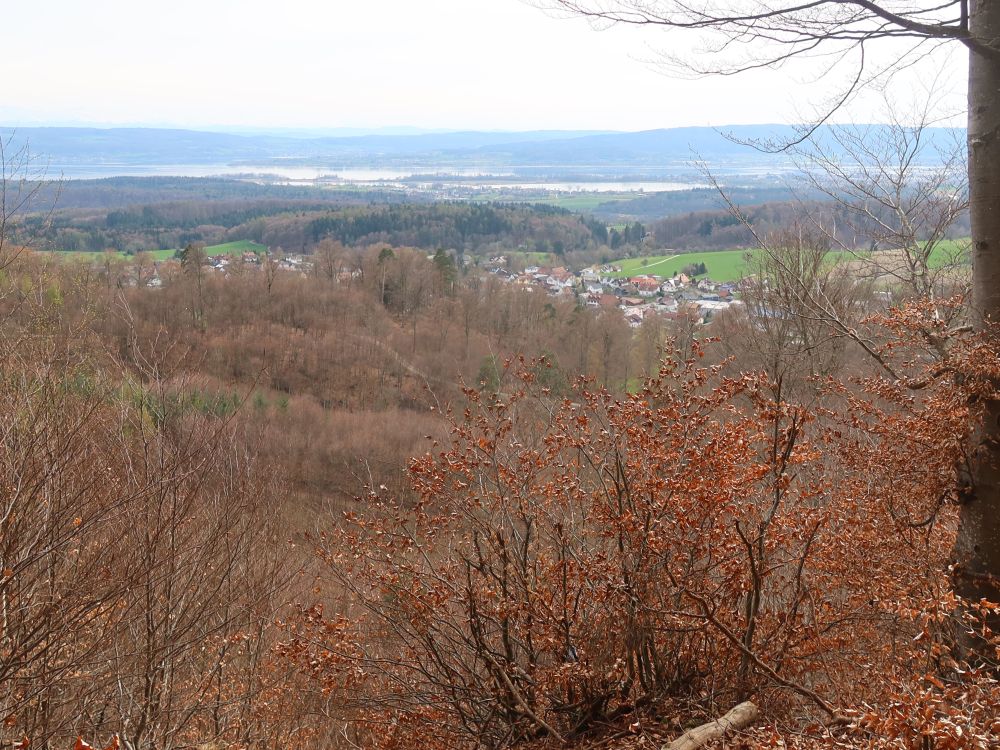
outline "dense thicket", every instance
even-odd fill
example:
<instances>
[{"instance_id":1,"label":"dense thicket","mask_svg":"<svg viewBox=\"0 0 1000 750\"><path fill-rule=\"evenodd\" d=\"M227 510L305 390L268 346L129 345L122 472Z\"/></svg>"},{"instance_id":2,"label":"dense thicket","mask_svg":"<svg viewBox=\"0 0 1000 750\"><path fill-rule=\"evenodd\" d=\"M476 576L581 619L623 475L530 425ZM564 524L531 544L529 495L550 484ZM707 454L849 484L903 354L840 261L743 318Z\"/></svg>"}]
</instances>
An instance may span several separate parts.
<instances>
[{"instance_id":1,"label":"dense thicket","mask_svg":"<svg viewBox=\"0 0 1000 750\"><path fill-rule=\"evenodd\" d=\"M913 306L882 320L885 347L879 349L908 379L868 378L824 385L811 408L783 396L782 383L763 375L724 376L725 367L704 366L698 346L689 360L669 362L640 395L620 400L582 385L569 398L552 399L535 366L514 365L507 391L489 399L469 391L470 404L452 420L452 434L410 467L420 503L413 509L378 491L327 535L322 554L343 597L328 618L315 609L281 651L295 658L320 692L340 700L351 733L347 739L364 746L449 748L583 745L610 732L608 747L628 736L639 746L662 741L664 716L716 715L752 696L774 723L747 740L761 746L793 729L798 744L815 747L986 747L998 737L996 663L965 662L960 634L998 643L982 622L998 605L956 600L947 566L958 513L958 475L981 397L993 392L998 363L994 344L973 337L954 342L947 366L915 364L927 331L938 328L928 307ZM920 380L923 394L915 398L909 384Z\"/></svg>"},{"instance_id":2,"label":"dense thicket","mask_svg":"<svg viewBox=\"0 0 1000 750\"><path fill-rule=\"evenodd\" d=\"M62 747L76 736L120 735L129 747L175 748L208 741L245 746L263 736L287 736L295 730L275 712L274 677L265 670L273 638L267 633L291 591L295 568L275 519L281 492L254 463L252 447L233 422L190 411L168 410L168 379L181 376L133 349L129 368L95 336L92 302L99 302L97 286L38 264L6 264L0 287L0 488L0 708L5 746L27 737L33 747Z\"/></svg>"},{"instance_id":3,"label":"dense thicket","mask_svg":"<svg viewBox=\"0 0 1000 750\"><path fill-rule=\"evenodd\" d=\"M292 541L328 522L324 513L375 486L402 498L411 494L404 467L432 435L443 439L448 426L441 414L461 398L461 379L489 393L503 387L502 378L476 380L510 353L545 351L602 371L620 389L629 375L613 358L629 350L620 316L599 315L478 277L457 284L442 264L415 250L373 248L353 254L341 247L327 250L360 265L332 278L236 267L228 277L207 277L205 266L164 266L162 289L122 287L130 267L66 263L25 252L6 265L0 279L2 326L0 466L5 498L0 524L0 607L0 695L4 740L58 746L77 734L93 738L118 733L131 748L173 748L208 742L229 746L328 746L340 712L322 697L288 690L304 678L286 654L272 650L284 634L274 623L289 614L286 604L316 600ZM559 393L568 386L568 375L555 368L546 380ZM580 329L620 337L614 342L573 338Z\"/></svg>"}]
</instances>

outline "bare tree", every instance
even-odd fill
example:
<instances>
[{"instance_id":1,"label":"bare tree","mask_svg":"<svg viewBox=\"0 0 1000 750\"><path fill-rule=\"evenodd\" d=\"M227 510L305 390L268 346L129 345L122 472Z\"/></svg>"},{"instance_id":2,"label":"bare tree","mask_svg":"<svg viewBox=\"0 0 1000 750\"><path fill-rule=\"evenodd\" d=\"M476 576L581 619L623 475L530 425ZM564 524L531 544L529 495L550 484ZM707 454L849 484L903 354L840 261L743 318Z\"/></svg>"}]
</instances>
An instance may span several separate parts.
<instances>
[{"instance_id":1,"label":"bare tree","mask_svg":"<svg viewBox=\"0 0 1000 750\"><path fill-rule=\"evenodd\" d=\"M819 217L812 222L835 248L852 257L856 272L879 282L895 301L915 297L934 301L968 292L967 256L969 243L948 243L969 208L965 144L949 131L933 133L935 98L932 94L909 117L890 101L886 109L887 126L838 125L824 128L818 136L794 148L792 152L808 186L834 204L840 226L829 226ZM959 308L940 304L936 310L940 318L952 317ZM872 252L856 252L860 241Z\"/></svg>"},{"instance_id":2,"label":"bare tree","mask_svg":"<svg viewBox=\"0 0 1000 750\"><path fill-rule=\"evenodd\" d=\"M123 450L113 427L115 414L105 405L106 385L91 371L59 353L59 344L46 335L39 321L34 338L12 336L13 342L3 346L0 434L0 467L4 488L0 522L0 712L21 718L21 730L44 740L66 727L63 706L68 700L63 681L82 663L92 661L119 618L114 603L129 584L120 552L109 542L121 534L118 513L144 491L122 481L121 472L104 458ZM77 706L88 704L91 692L82 690L74 697ZM122 574L108 578L109 568Z\"/></svg>"},{"instance_id":3,"label":"bare tree","mask_svg":"<svg viewBox=\"0 0 1000 750\"><path fill-rule=\"evenodd\" d=\"M742 282L742 305L734 306L716 324L726 345L736 353L742 369L759 369L767 373L773 383L781 383L786 396L811 387L808 379L835 375L847 365L850 344L859 333L859 322L870 309L871 285L868 280L860 280L843 265L830 262L828 236L814 226L796 227L761 238L761 249L749 257L749 272Z\"/></svg>"},{"instance_id":4,"label":"bare tree","mask_svg":"<svg viewBox=\"0 0 1000 750\"><path fill-rule=\"evenodd\" d=\"M348 261L346 249L340 243L326 238L318 244L313 253L313 266L315 273L332 284L337 282L340 274L347 265Z\"/></svg>"},{"instance_id":5,"label":"bare tree","mask_svg":"<svg viewBox=\"0 0 1000 750\"><path fill-rule=\"evenodd\" d=\"M17 258L26 245L30 244L36 233L31 232L18 238L19 242L13 241L27 214L34 212L38 214L35 224L36 231L44 228L48 223L55 201L49 199L45 167L39 163L31 152L27 142L17 143L13 133L6 137L0 136L0 268L4 268Z\"/></svg>"},{"instance_id":6,"label":"bare tree","mask_svg":"<svg viewBox=\"0 0 1000 750\"><path fill-rule=\"evenodd\" d=\"M823 121L862 86L910 64L920 53L946 41L963 45L969 52L968 105L968 167L973 270L972 313L979 328L990 329L1000 318L1000 211L994 210L1000 199L1000 23L1000 3L989 0L741 0L549 0L545 5L608 23L703 32L705 55L676 61L694 73L727 74L775 66L790 60L823 53L844 64L854 64L850 85L819 120ZM970 471L970 487L962 508L956 551L957 591L974 600L985 597L997 600L1000 586L1000 402L992 400L986 406ZM896 40L909 48L887 65L872 70L866 52L874 45ZM819 123L803 130L799 143L814 132Z\"/></svg>"},{"instance_id":7,"label":"bare tree","mask_svg":"<svg viewBox=\"0 0 1000 750\"><path fill-rule=\"evenodd\" d=\"M831 375L852 342L886 374L896 380L900 376L881 352L881 343L865 330L864 318L881 307L913 299L931 301L934 310L924 334L932 357L942 362L948 359L951 334L962 327L967 309L954 301L967 293L967 242L946 242L968 210L964 148L941 133L932 133L934 97L927 97L914 118L903 119L895 105L888 108L889 125L871 126L838 125L821 128L810 141L791 148L808 188L828 198L822 204L802 200L800 225L769 235L759 233L749 216L727 196L706 168L706 177L716 186L732 213L760 248L750 261L751 274L745 280L743 314L726 316L727 335L745 363L748 358L795 391L794 373Z\"/></svg>"}]
</instances>

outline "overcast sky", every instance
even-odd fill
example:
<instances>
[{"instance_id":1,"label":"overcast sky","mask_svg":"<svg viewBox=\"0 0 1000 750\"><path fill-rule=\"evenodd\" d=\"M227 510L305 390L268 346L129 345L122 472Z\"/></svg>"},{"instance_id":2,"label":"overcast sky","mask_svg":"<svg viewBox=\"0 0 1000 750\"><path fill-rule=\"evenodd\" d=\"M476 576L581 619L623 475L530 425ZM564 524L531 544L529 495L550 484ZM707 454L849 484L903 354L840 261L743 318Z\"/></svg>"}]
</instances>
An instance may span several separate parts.
<instances>
[{"instance_id":1,"label":"overcast sky","mask_svg":"<svg viewBox=\"0 0 1000 750\"><path fill-rule=\"evenodd\" d=\"M3 92L0 98L0 125L130 124L191 127L220 126L315 128L409 126L445 129L603 129L636 130L678 126L802 121L837 91L843 76L815 77L815 67L797 66L732 78L684 80L668 76L649 62L659 50L684 51L696 42L691 36L649 28L595 30L584 20L553 17L520 0L282 0L48 0L3 5ZM906 99L936 78L951 111L963 107L965 55L958 49L933 56L893 81L897 98ZM840 116L865 122L878 119L880 97L872 92Z\"/></svg>"}]
</instances>

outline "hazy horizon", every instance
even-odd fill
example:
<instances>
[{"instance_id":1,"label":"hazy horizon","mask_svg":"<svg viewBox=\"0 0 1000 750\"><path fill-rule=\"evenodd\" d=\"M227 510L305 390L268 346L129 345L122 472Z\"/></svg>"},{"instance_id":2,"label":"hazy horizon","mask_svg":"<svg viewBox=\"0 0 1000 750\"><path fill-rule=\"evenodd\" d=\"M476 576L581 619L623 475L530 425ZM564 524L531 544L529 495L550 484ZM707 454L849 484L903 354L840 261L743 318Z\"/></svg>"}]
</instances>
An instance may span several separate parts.
<instances>
[{"instance_id":1,"label":"hazy horizon","mask_svg":"<svg viewBox=\"0 0 1000 750\"><path fill-rule=\"evenodd\" d=\"M417 5L401 0L375 0L361 4L292 0L279 12L263 0L204 2L181 0L168 6L100 0L84 5L68 0L54 0L44 15L23 4L4 10L7 27L5 93L0 120L8 126L167 127L200 130L332 130L513 131L542 130L639 131L671 127L806 122L841 92L849 67L828 76L829 61L822 59L745 75L687 80L666 76L656 63L663 51L691 56L699 43L693 35L652 29L620 28L597 30L582 19L556 18L521 0L433 0ZM956 124L965 105L965 54L931 50L896 76L893 89L920 97L932 85L951 124ZM840 121L879 122L883 103L877 91L868 90L836 115Z\"/></svg>"}]
</instances>

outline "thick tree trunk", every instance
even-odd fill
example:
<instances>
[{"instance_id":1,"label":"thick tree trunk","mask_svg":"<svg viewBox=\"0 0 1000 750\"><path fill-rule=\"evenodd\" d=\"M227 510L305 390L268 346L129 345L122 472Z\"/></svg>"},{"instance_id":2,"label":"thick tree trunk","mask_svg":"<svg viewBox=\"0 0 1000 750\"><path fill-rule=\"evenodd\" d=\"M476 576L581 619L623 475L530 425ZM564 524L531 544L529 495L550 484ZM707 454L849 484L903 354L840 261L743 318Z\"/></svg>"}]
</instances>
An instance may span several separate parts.
<instances>
[{"instance_id":1,"label":"thick tree trunk","mask_svg":"<svg viewBox=\"0 0 1000 750\"><path fill-rule=\"evenodd\" d=\"M970 182L973 277L973 310L981 325L990 322L1000 325L1000 58L970 51L968 102L969 175ZM994 401L988 405L984 421L980 426L973 461L970 491L962 507L955 557L959 566L957 588L966 597L1000 600L1000 403ZM1000 3L996 0L973 0L970 4L970 31L974 37L996 48L1000 34Z\"/></svg>"}]
</instances>

